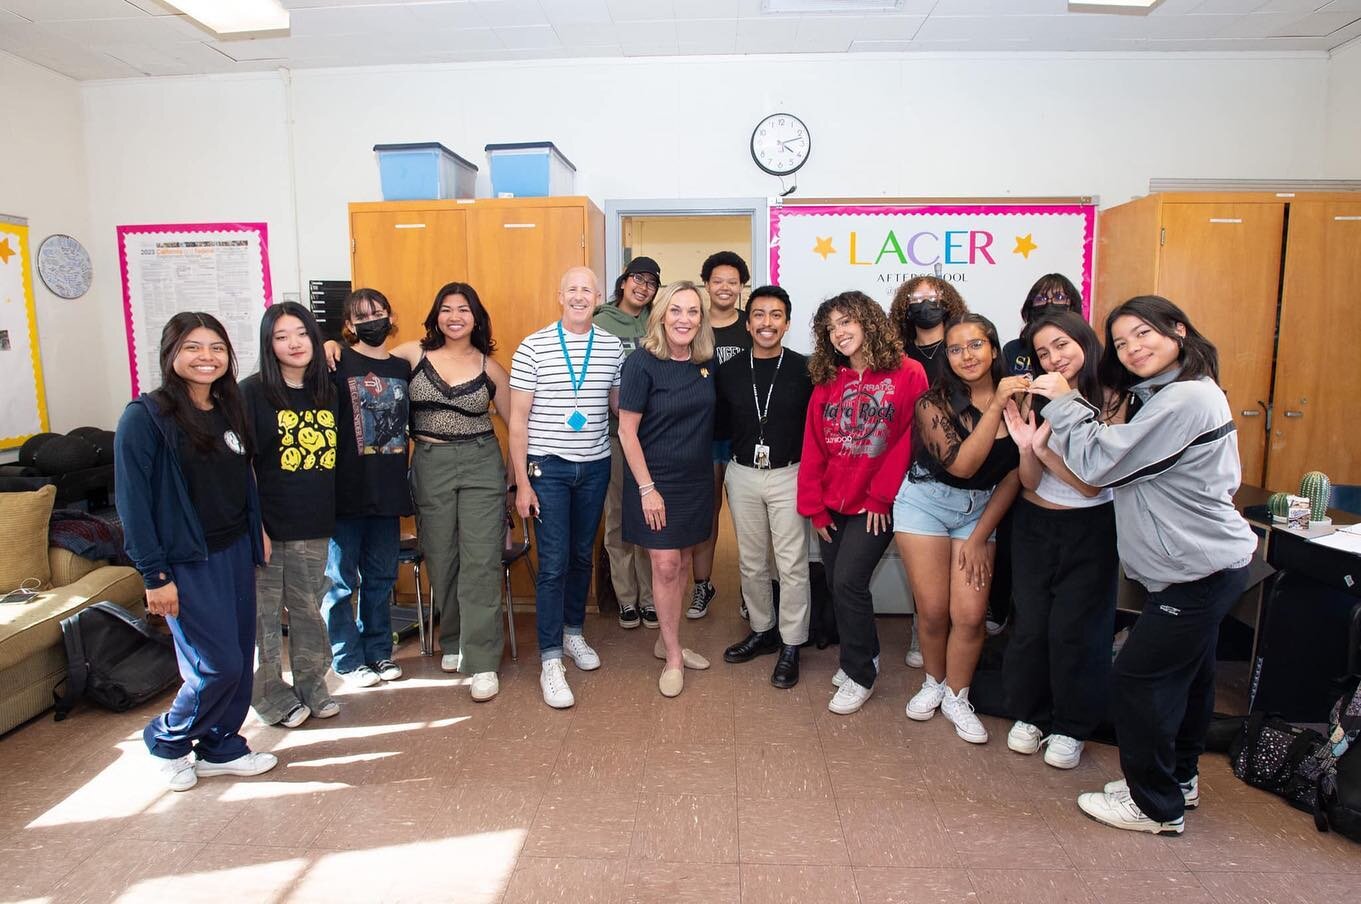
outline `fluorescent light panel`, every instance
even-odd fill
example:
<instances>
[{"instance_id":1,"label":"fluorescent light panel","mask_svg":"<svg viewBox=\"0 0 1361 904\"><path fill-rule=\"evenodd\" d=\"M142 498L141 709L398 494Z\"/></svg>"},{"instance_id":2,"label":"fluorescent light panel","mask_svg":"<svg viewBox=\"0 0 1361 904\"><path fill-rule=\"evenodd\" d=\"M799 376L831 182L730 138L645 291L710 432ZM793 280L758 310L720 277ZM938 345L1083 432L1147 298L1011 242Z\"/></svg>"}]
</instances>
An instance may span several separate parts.
<instances>
[{"instance_id":1,"label":"fluorescent light panel","mask_svg":"<svg viewBox=\"0 0 1361 904\"><path fill-rule=\"evenodd\" d=\"M289 13L278 0L163 0L165 2L219 35L288 30L290 22Z\"/></svg>"}]
</instances>

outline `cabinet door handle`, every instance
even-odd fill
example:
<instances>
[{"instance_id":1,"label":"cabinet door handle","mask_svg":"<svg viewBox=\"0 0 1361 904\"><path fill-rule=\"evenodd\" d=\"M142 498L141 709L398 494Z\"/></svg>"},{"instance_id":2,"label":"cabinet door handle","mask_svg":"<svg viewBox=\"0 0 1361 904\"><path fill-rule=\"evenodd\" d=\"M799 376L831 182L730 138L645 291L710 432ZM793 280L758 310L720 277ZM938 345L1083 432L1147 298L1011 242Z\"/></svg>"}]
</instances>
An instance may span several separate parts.
<instances>
[{"instance_id":1,"label":"cabinet door handle","mask_svg":"<svg viewBox=\"0 0 1361 904\"><path fill-rule=\"evenodd\" d=\"M538 224L534 223L507 223L502 225L504 229L531 229L536 228Z\"/></svg>"},{"instance_id":2,"label":"cabinet door handle","mask_svg":"<svg viewBox=\"0 0 1361 904\"><path fill-rule=\"evenodd\" d=\"M1304 417L1304 412L1297 410L1286 410L1283 415L1288 418L1300 418Z\"/></svg>"},{"instance_id":3,"label":"cabinet door handle","mask_svg":"<svg viewBox=\"0 0 1361 904\"><path fill-rule=\"evenodd\" d=\"M409 223L407 224L394 224L394 228L399 229L422 229L426 228L426 223Z\"/></svg>"},{"instance_id":4,"label":"cabinet door handle","mask_svg":"<svg viewBox=\"0 0 1361 904\"><path fill-rule=\"evenodd\" d=\"M1209 218L1208 222L1215 224L1240 224L1243 222L1242 218Z\"/></svg>"},{"instance_id":5,"label":"cabinet door handle","mask_svg":"<svg viewBox=\"0 0 1361 904\"><path fill-rule=\"evenodd\" d=\"M1241 416L1246 417L1255 417L1260 416L1261 412L1259 410L1251 409L1245 409L1240 412Z\"/></svg>"}]
</instances>

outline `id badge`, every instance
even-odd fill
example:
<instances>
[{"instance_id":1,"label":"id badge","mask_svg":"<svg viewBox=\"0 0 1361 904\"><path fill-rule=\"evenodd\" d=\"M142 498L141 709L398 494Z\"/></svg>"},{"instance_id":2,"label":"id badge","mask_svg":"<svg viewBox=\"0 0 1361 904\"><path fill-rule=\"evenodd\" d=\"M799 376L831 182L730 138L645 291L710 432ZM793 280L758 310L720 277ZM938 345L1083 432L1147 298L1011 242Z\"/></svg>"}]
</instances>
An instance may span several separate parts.
<instances>
[{"instance_id":1,"label":"id badge","mask_svg":"<svg viewBox=\"0 0 1361 904\"><path fill-rule=\"evenodd\" d=\"M754 467L758 469L768 469L771 467L770 458L770 446L763 444L756 444L754 447Z\"/></svg>"},{"instance_id":2,"label":"id badge","mask_svg":"<svg viewBox=\"0 0 1361 904\"><path fill-rule=\"evenodd\" d=\"M564 421L565 425L573 431L580 432L588 424L588 417L578 409L573 409L565 416Z\"/></svg>"}]
</instances>

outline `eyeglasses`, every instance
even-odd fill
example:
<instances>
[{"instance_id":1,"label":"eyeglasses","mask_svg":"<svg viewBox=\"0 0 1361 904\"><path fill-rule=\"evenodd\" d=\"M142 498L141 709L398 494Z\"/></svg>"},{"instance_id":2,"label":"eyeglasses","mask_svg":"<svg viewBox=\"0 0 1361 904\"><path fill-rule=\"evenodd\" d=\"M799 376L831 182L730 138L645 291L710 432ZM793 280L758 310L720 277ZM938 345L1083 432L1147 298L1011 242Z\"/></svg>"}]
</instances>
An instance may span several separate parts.
<instances>
[{"instance_id":1,"label":"eyeglasses","mask_svg":"<svg viewBox=\"0 0 1361 904\"><path fill-rule=\"evenodd\" d=\"M1043 306L1047 304L1066 304L1069 300L1067 294L1062 290L1054 290L1047 293L1036 294L1032 300L1032 306Z\"/></svg>"},{"instance_id":2,"label":"eyeglasses","mask_svg":"<svg viewBox=\"0 0 1361 904\"><path fill-rule=\"evenodd\" d=\"M633 273L629 275L633 281L642 286L655 289L659 287L659 281L655 277L642 273Z\"/></svg>"},{"instance_id":3,"label":"eyeglasses","mask_svg":"<svg viewBox=\"0 0 1361 904\"><path fill-rule=\"evenodd\" d=\"M913 295L908 298L910 304L925 303L938 303L940 300L939 296L935 295L919 296Z\"/></svg>"},{"instance_id":4,"label":"eyeglasses","mask_svg":"<svg viewBox=\"0 0 1361 904\"><path fill-rule=\"evenodd\" d=\"M961 357L966 349L976 354L989 345L988 340L982 339L975 339L969 341L963 345L956 345L948 346L946 350L948 355L955 358Z\"/></svg>"}]
</instances>

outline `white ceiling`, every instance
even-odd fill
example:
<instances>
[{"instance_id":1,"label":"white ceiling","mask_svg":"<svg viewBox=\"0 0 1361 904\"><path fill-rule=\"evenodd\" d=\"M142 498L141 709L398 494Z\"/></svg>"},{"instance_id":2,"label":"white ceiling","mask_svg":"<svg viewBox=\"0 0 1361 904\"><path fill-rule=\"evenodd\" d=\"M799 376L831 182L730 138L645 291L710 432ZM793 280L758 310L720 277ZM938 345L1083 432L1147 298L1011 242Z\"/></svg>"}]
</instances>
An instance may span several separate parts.
<instances>
[{"instance_id":1,"label":"white ceiling","mask_svg":"<svg viewBox=\"0 0 1361 904\"><path fill-rule=\"evenodd\" d=\"M785 15L762 14L762 0L281 0L293 15L289 36L221 41L157 0L0 0L0 49L76 79L200 74L268 69L590 57L738 54L948 51L1326 51L1361 36L1361 0L1164 0L1147 15L1071 13L1065 0L902 0L894 12Z\"/></svg>"}]
</instances>

